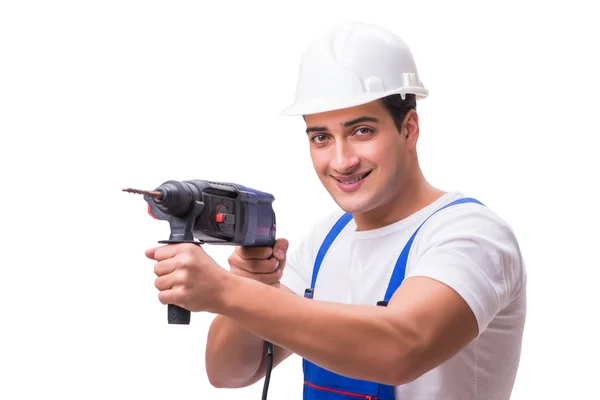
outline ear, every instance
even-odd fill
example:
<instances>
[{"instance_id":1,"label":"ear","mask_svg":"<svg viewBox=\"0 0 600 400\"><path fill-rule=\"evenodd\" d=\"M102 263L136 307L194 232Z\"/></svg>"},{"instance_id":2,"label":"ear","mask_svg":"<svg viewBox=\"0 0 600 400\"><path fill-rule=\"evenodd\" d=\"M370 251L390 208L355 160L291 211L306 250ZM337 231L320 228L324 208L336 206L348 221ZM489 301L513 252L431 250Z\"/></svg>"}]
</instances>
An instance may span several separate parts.
<instances>
[{"instance_id":1,"label":"ear","mask_svg":"<svg viewBox=\"0 0 600 400\"><path fill-rule=\"evenodd\" d=\"M407 114L403 122L402 133L406 141L406 144L409 149L415 148L418 140L419 134L419 126L418 115L415 110L410 110Z\"/></svg>"}]
</instances>

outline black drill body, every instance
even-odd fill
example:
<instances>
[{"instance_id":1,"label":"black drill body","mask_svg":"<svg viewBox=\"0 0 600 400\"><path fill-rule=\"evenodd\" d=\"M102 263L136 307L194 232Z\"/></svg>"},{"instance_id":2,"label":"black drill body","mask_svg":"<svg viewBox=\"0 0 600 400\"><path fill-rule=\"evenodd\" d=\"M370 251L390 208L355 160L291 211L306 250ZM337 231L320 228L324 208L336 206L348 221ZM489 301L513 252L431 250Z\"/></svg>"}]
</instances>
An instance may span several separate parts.
<instances>
[{"instance_id":1,"label":"black drill body","mask_svg":"<svg viewBox=\"0 0 600 400\"><path fill-rule=\"evenodd\" d=\"M244 187L238 184L200 180L174 181L169 179L152 192L146 192L144 198L149 206L148 212L156 219L169 221L171 231L169 239L160 241L160 243L194 243L199 245L204 243L253 247L273 247L276 237L276 222L272 204L275 198L271 194ZM189 324L191 312L174 305L168 305L168 320L169 324Z\"/></svg>"},{"instance_id":2,"label":"black drill body","mask_svg":"<svg viewBox=\"0 0 600 400\"><path fill-rule=\"evenodd\" d=\"M149 205L149 213L157 219L166 220L170 223L171 231L169 239L161 242L170 243L190 242L247 246L271 246L275 243L276 231L275 214L272 207L274 196L270 194L245 187L238 184L201 180L177 181L169 180L160 185L155 191L161 194L159 200L149 195L143 196Z\"/></svg>"}]
</instances>

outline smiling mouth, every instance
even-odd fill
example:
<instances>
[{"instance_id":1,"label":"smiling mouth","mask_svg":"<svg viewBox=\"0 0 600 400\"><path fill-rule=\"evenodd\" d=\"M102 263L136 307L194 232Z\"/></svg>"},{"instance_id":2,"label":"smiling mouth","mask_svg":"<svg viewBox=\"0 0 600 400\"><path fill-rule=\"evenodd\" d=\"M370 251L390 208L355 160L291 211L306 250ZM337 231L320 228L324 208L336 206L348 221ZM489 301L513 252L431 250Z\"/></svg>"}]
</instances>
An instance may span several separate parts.
<instances>
[{"instance_id":1,"label":"smiling mouth","mask_svg":"<svg viewBox=\"0 0 600 400\"><path fill-rule=\"evenodd\" d=\"M334 179L343 184L351 184L361 180L367 177L372 171L372 170L360 175L356 175L347 179L341 179L334 176L333 177Z\"/></svg>"}]
</instances>

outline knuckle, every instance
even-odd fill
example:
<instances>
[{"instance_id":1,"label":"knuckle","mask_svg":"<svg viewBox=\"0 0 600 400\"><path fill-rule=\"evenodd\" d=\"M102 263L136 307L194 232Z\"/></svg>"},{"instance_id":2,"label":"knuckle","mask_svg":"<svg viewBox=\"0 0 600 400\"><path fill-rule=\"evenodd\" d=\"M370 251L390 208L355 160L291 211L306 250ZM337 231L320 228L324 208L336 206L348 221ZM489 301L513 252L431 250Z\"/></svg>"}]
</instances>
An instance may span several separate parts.
<instances>
[{"instance_id":1,"label":"knuckle","mask_svg":"<svg viewBox=\"0 0 600 400\"><path fill-rule=\"evenodd\" d=\"M171 272L175 270L179 267L180 262L180 258L178 257L174 257L169 260L168 266L168 270Z\"/></svg>"},{"instance_id":2,"label":"knuckle","mask_svg":"<svg viewBox=\"0 0 600 400\"><path fill-rule=\"evenodd\" d=\"M236 253L234 253L228 257L228 264L232 267L237 267L239 263L238 261L238 257Z\"/></svg>"},{"instance_id":3,"label":"knuckle","mask_svg":"<svg viewBox=\"0 0 600 400\"><path fill-rule=\"evenodd\" d=\"M280 262L278 266L278 269L282 271L283 272L284 268L285 270L286 264L285 260L284 260Z\"/></svg>"},{"instance_id":4,"label":"knuckle","mask_svg":"<svg viewBox=\"0 0 600 400\"><path fill-rule=\"evenodd\" d=\"M192 259L198 254L200 254L204 252L204 251L201 247L194 244L189 244L191 245L187 246L184 252L187 258Z\"/></svg>"},{"instance_id":5,"label":"knuckle","mask_svg":"<svg viewBox=\"0 0 600 400\"><path fill-rule=\"evenodd\" d=\"M266 247L262 249L261 254L262 258L264 258L266 259L270 257L274 254L274 249L269 247Z\"/></svg>"},{"instance_id":6,"label":"knuckle","mask_svg":"<svg viewBox=\"0 0 600 400\"><path fill-rule=\"evenodd\" d=\"M180 269L178 275L178 281L185 284L186 283L188 283L189 279L189 271L186 269Z\"/></svg>"},{"instance_id":7,"label":"knuckle","mask_svg":"<svg viewBox=\"0 0 600 400\"><path fill-rule=\"evenodd\" d=\"M176 262L175 270L180 271L185 271L189 269L193 264L194 259L192 255L185 253L187 254L183 254L179 257L178 258Z\"/></svg>"},{"instance_id":8,"label":"knuckle","mask_svg":"<svg viewBox=\"0 0 600 400\"><path fill-rule=\"evenodd\" d=\"M235 250L232 255L232 257L236 258L245 259L250 258L250 254L249 254L251 249L242 246L238 246Z\"/></svg>"},{"instance_id":9,"label":"knuckle","mask_svg":"<svg viewBox=\"0 0 600 400\"><path fill-rule=\"evenodd\" d=\"M183 286L179 286L174 292L174 298L176 302L181 303L187 303L190 299L191 298L190 291L186 290L187 289Z\"/></svg>"},{"instance_id":10,"label":"knuckle","mask_svg":"<svg viewBox=\"0 0 600 400\"><path fill-rule=\"evenodd\" d=\"M182 253L176 260L176 269L182 269L186 267L190 262L191 257L190 257L189 253Z\"/></svg>"},{"instance_id":11,"label":"knuckle","mask_svg":"<svg viewBox=\"0 0 600 400\"><path fill-rule=\"evenodd\" d=\"M278 260L283 261L286 257L286 253L284 250L280 249L276 249L274 255Z\"/></svg>"},{"instance_id":12,"label":"knuckle","mask_svg":"<svg viewBox=\"0 0 600 400\"><path fill-rule=\"evenodd\" d=\"M264 272L267 273L271 273L275 271L278 268L279 262L278 260L273 258L264 263L261 269L263 273Z\"/></svg>"},{"instance_id":13,"label":"knuckle","mask_svg":"<svg viewBox=\"0 0 600 400\"><path fill-rule=\"evenodd\" d=\"M255 274L259 274L267 272L269 272L268 263L263 261L256 261L254 262L249 262L247 265L247 270L252 273Z\"/></svg>"}]
</instances>

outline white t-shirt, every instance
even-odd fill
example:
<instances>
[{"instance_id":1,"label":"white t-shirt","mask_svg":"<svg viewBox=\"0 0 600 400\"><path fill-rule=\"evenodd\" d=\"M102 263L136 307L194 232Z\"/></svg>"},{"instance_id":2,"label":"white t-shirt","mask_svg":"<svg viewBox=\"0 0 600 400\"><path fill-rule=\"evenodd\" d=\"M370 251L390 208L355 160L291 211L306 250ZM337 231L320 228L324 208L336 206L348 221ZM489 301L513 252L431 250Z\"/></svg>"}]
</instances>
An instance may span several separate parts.
<instances>
[{"instance_id":1,"label":"white t-shirt","mask_svg":"<svg viewBox=\"0 0 600 400\"><path fill-rule=\"evenodd\" d=\"M468 304L476 317L479 328L479 336L446 362L411 382L395 388L396 398L404 400L444 399L449 400L505 400L510 398L519 361L526 311L526 273L518 243L510 226L489 208L475 203L465 203L451 206L435 214L422 226L411 247L406 268L406 278L413 276L426 276L440 281L453 288ZM383 299L396 261L405 244L421 223L437 209L459 198L467 197L458 192L449 192L427 207L400 221L378 229L357 232L354 220L349 222L330 247L322 263L315 286L314 299L348 304L373 305ZM300 296L310 285L315 258L324 238L342 214L341 210L320 221L288 257L282 283Z\"/></svg>"}]
</instances>

